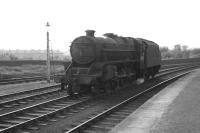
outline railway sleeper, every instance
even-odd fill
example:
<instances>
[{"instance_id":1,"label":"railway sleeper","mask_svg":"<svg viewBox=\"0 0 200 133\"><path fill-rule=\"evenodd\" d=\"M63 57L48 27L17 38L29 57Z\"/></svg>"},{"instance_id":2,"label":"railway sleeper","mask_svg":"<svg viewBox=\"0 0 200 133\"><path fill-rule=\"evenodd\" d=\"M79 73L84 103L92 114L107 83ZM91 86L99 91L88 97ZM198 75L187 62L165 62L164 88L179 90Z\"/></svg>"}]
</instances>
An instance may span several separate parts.
<instances>
[{"instance_id":1,"label":"railway sleeper","mask_svg":"<svg viewBox=\"0 0 200 133\"><path fill-rule=\"evenodd\" d=\"M13 126L13 124L9 123L0 123L0 130L6 128Z\"/></svg>"},{"instance_id":2,"label":"railway sleeper","mask_svg":"<svg viewBox=\"0 0 200 133\"><path fill-rule=\"evenodd\" d=\"M129 109L121 109L119 110L120 114L122 112L129 114L133 111ZM117 110L117 112L118 112L118 111Z\"/></svg>"},{"instance_id":3,"label":"railway sleeper","mask_svg":"<svg viewBox=\"0 0 200 133\"><path fill-rule=\"evenodd\" d=\"M82 133L94 133L94 130L84 130L84 132Z\"/></svg>"},{"instance_id":4,"label":"railway sleeper","mask_svg":"<svg viewBox=\"0 0 200 133\"><path fill-rule=\"evenodd\" d=\"M31 130L39 130L39 127L35 126L30 126L32 127L28 126L30 127L26 127L26 129Z\"/></svg>"},{"instance_id":5,"label":"railway sleeper","mask_svg":"<svg viewBox=\"0 0 200 133\"><path fill-rule=\"evenodd\" d=\"M48 121L53 122L59 121L55 118L49 118Z\"/></svg>"},{"instance_id":6,"label":"railway sleeper","mask_svg":"<svg viewBox=\"0 0 200 133\"><path fill-rule=\"evenodd\" d=\"M58 114L57 113L56 118L66 118L67 116L62 113L63 114Z\"/></svg>"},{"instance_id":7,"label":"railway sleeper","mask_svg":"<svg viewBox=\"0 0 200 133\"><path fill-rule=\"evenodd\" d=\"M44 107L41 109L52 111L56 111L57 109L56 108L48 107Z\"/></svg>"},{"instance_id":8,"label":"railway sleeper","mask_svg":"<svg viewBox=\"0 0 200 133\"><path fill-rule=\"evenodd\" d=\"M26 115L31 116L33 116L33 118L43 115L43 113L29 112L31 113L26 113Z\"/></svg>"},{"instance_id":9,"label":"railway sleeper","mask_svg":"<svg viewBox=\"0 0 200 133\"><path fill-rule=\"evenodd\" d=\"M110 122L118 122L122 120L115 118L111 117L107 117L103 119Z\"/></svg>"},{"instance_id":10,"label":"railway sleeper","mask_svg":"<svg viewBox=\"0 0 200 133\"><path fill-rule=\"evenodd\" d=\"M73 109L68 110L73 113L78 113L80 111Z\"/></svg>"},{"instance_id":11,"label":"railway sleeper","mask_svg":"<svg viewBox=\"0 0 200 133\"><path fill-rule=\"evenodd\" d=\"M126 117L128 115L118 114L110 114L109 116L111 117L122 118Z\"/></svg>"},{"instance_id":12,"label":"railway sleeper","mask_svg":"<svg viewBox=\"0 0 200 133\"><path fill-rule=\"evenodd\" d=\"M5 105L2 107L6 108L10 108L14 106L10 105Z\"/></svg>"},{"instance_id":13,"label":"railway sleeper","mask_svg":"<svg viewBox=\"0 0 200 133\"><path fill-rule=\"evenodd\" d=\"M105 130L110 130L113 126L106 125L106 126L102 124L94 124L96 125L92 125L91 128L99 129L102 130L102 129Z\"/></svg>"},{"instance_id":14,"label":"railway sleeper","mask_svg":"<svg viewBox=\"0 0 200 133\"><path fill-rule=\"evenodd\" d=\"M98 126L97 125L94 125L89 127L91 129L88 129L84 130L84 133L94 133L94 131L97 133L103 133L107 132L112 128Z\"/></svg>"},{"instance_id":15,"label":"railway sleeper","mask_svg":"<svg viewBox=\"0 0 200 133\"><path fill-rule=\"evenodd\" d=\"M64 102L61 102L61 104L73 104L75 102L71 102L65 101L67 102L62 101Z\"/></svg>"},{"instance_id":16,"label":"railway sleeper","mask_svg":"<svg viewBox=\"0 0 200 133\"><path fill-rule=\"evenodd\" d=\"M16 106L21 105L18 103L14 103L11 105Z\"/></svg>"},{"instance_id":17,"label":"railway sleeper","mask_svg":"<svg viewBox=\"0 0 200 133\"><path fill-rule=\"evenodd\" d=\"M65 112L66 115L73 115L75 113L71 112Z\"/></svg>"},{"instance_id":18,"label":"railway sleeper","mask_svg":"<svg viewBox=\"0 0 200 133\"><path fill-rule=\"evenodd\" d=\"M43 98L39 97L35 97L32 99L37 100L41 100Z\"/></svg>"},{"instance_id":19,"label":"railway sleeper","mask_svg":"<svg viewBox=\"0 0 200 133\"><path fill-rule=\"evenodd\" d=\"M23 119L27 120L35 118L36 117L26 116L19 116L15 118L19 119Z\"/></svg>"},{"instance_id":20,"label":"railway sleeper","mask_svg":"<svg viewBox=\"0 0 200 133\"><path fill-rule=\"evenodd\" d=\"M79 110L85 110L85 107L78 107Z\"/></svg>"},{"instance_id":21,"label":"railway sleeper","mask_svg":"<svg viewBox=\"0 0 200 133\"><path fill-rule=\"evenodd\" d=\"M61 106L66 106L68 104L62 103L56 103L56 105Z\"/></svg>"},{"instance_id":22,"label":"railway sleeper","mask_svg":"<svg viewBox=\"0 0 200 133\"><path fill-rule=\"evenodd\" d=\"M62 108L62 106L56 105L51 105L50 107L58 109Z\"/></svg>"},{"instance_id":23,"label":"railway sleeper","mask_svg":"<svg viewBox=\"0 0 200 133\"><path fill-rule=\"evenodd\" d=\"M115 123L106 121L99 121L101 122L97 122L97 124L104 125L115 126Z\"/></svg>"},{"instance_id":24,"label":"railway sleeper","mask_svg":"<svg viewBox=\"0 0 200 133\"><path fill-rule=\"evenodd\" d=\"M40 126L45 126L49 124L45 122L44 122L38 122L39 127Z\"/></svg>"},{"instance_id":25,"label":"railway sleeper","mask_svg":"<svg viewBox=\"0 0 200 133\"><path fill-rule=\"evenodd\" d=\"M126 116L130 114L129 112L117 111L118 112L114 112L113 114L124 115L125 116L126 114Z\"/></svg>"},{"instance_id":26,"label":"railway sleeper","mask_svg":"<svg viewBox=\"0 0 200 133\"><path fill-rule=\"evenodd\" d=\"M49 113L52 111L50 110L37 110L33 112L37 113L41 113L44 114Z\"/></svg>"},{"instance_id":27,"label":"railway sleeper","mask_svg":"<svg viewBox=\"0 0 200 133\"><path fill-rule=\"evenodd\" d=\"M5 122L17 124L27 121L24 119L13 119L11 120L6 120Z\"/></svg>"}]
</instances>

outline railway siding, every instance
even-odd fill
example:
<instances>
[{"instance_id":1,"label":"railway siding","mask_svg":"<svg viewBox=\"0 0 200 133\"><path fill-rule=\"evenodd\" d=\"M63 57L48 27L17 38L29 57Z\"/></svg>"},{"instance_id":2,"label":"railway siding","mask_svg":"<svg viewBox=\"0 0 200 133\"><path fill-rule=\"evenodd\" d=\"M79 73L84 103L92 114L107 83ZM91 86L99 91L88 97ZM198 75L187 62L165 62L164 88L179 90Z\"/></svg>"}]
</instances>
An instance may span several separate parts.
<instances>
[{"instance_id":1,"label":"railway siding","mask_svg":"<svg viewBox=\"0 0 200 133\"><path fill-rule=\"evenodd\" d=\"M4 85L0 86L0 95L3 95L15 93L22 91L31 90L35 89L49 86L56 85L56 83L46 83L46 81L40 81L38 82L31 82L27 83L13 84Z\"/></svg>"}]
</instances>

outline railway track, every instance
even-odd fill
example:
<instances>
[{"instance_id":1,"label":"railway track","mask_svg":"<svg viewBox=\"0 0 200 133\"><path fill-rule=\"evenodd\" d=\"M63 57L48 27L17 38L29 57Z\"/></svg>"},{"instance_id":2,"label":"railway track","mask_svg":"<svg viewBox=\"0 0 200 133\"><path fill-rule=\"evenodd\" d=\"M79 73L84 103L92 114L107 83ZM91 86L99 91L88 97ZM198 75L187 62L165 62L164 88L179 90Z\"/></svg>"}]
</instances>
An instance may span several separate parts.
<instances>
[{"instance_id":1,"label":"railway track","mask_svg":"<svg viewBox=\"0 0 200 133\"><path fill-rule=\"evenodd\" d=\"M162 88L175 80L191 72L186 72L181 74L180 74L173 77L157 84L135 95L108 109L101 113L86 121L82 123L70 130L65 132L66 133L91 133L95 132L102 133L108 132L110 130L117 124L131 113L138 107L139 107L138 102L137 102L139 97L141 99L144 101L148 100L151 97L156 93ZM142 104L141 102L140 100L141 105ZM159 90L154 90L157 89Z\"/></svg>"},{"instance_id":2,"label":"railway track","mask_svg":"<svg viewBox=\"0 0 200 133\"><path fill-rule=\"evenodd\" d=\"M11 99L16 99L21 97L25 97L29 95L38 94L39 94L52 90L59 90L60 88L60 84L56 84L56 85L49 86L47 87L43 87L35 89L30 90L22 91L15 93L8 94L2 95L0 95L0 100L3 101L7 101Z\"/></svg>"},{"instance_id":3,"label":"railway track","mask_svg":"<svg viewBox=\"0 0 200 133\"><path fill-rule=\"evenodd\" d=\"M44 99L49 97L53 95L58 95L60 93L64 93L60 91L60 84L56 84L58 85L48 86L50 87L44 87L36 89L25 91L23 91L16 93L4 95L1 95L0 98L1 102L0 103L0 113L2 109L3 110L10 108L18 106L16 105L21 105L28 104L37 100ZM160 73L166 72L171 70L178 69L178 67L174 67L176 68L170 68L161 70Z\"/></svg>"},{"instance_id":4,"label":"railway track","mask_svg":"<svg viewBox=\"0 0 200 133\"><path fill-rule=\"evenodd\" d=\"M61 97L68 94L67 93L66 91L56 90L49 90L51 91L47 91L42 93L29 95L22 97L6 100L0 102L0 112L9 112L16 109L17 108L19 108L23 106L31 106L29 105L34 104L38 102L45 101L49 99L51 99Z\"/></svg>"},{"instance_id":5,"label":"railway track","mask_svg":"<svg viewBox=\"0 0 200 133\"><path fill-rule=\"evenodd\" d=\"M94 100L94 99L87 97L82 97L78 99L69 99L68 96L64 96L59 98L51 100L35 105L18 110L4 114L0 115L0 130L2 133L7 132L5 133L10 132L12 133L17 131L21 129L22 130L38 130L38 126L45 125L47 125L48 121L55 121L59 118L63 118L67 115L74 115L72 114L81 111L79 110L83 110L86 108L95 105L90 105L90 101ZM177 70L169 71L168 71L164 73L163 74L166 75L166 73L173 73L178 71L182 71L184 69L188 69L188 67L184 68L182 68ZM161 73L158 77L162 75ZM29 101L25 98L26 100L24 101ZM95 103L98 104L100 103Z\"/></svg>"},{"instance_id":6,"label":"railway track","mask_svg":"<svg viewBox=\"0 0 200 133\"><path fill-rule=\"evenodd\" d=\"M118 106L118 104L110 108L103 112L98 114L90 119L85 120L83 123L81 123L70 129L71 128L65 128L66 132L66 133L81 132L81 133L84 132L90 133L97 132L103 133L108 131L109 130L128 115L133 112L133 109L131 107L135 108L136 107L135 104L139 102L137 102L133 104L135 105L130 106L130 109L125 109L124 113L122 110L119 112L113 113L110 115L110 111L112 112L115 107ZM145 94L145 93L150 91L161 86L164 86L180 77L190 73L190 70L188 73L188 68L183 69L178 71L187 71L177 76L177 74L174 76L164 81L160 82L159 82L155 85L148 88L150 89L145 89L141 92L137 93L133 96L130 97L135 98L136 98L140 96ZM163 76L167 75L167 73L169 74L171 72L169 72L158 75L157 78ZM119 104L124 103L124 101L127 101L127 99L125 100ZM172 71L174 72L179 72L177 71L179 70ZM196 66L191 67L194 68L196 68ZM101 119L101 118L103 118L102 122ZM141 89L140 87L139 89ZM109 114L110 116L108 116Z\"/></svg>"},{"instance_id":7,"label":"railway track","mask_svg":"<svg viewBox=\"0 0 200 133\"><path fill-rule=\"evenodd\" d=\"M52 93L56 93L60 91L60 84L55 84L57 85L53 85L48 87L44 87L36 89L34 89L26 91L22 91L17 93L2 95L0 96L0 100L1 100L0 104L9 104L24 100L26 103L26 100L30 100L36 98L40 99L39 98L40 96L43 97L41 96L50 95ZM178 70L183 68L183 69L187 66L182 66L184 67L179 67L164 69L161 70L160 73L161 74L165 72L167 75L168 73L166 72L173 70ZM3 106L4 105L0 106L3 107Z\"/></svg>"},{"instance_id":8,"label":"railway track","mask_svg":"<svg viewBox=\"0 0 200 133\"><path fill-rule=\"evenodd\" d=\"M64 96L59 98L47 101L47 102L42 103L28 107L18 110L4 114L0 115L0 131L4 133L5 132L15 132L15 131L20 129L25 130L25 129L30 130L37 130L39 125L47 125L47 121L56 121L57 118L62 118L66 117L66 115L72 114L89 107L94 105L90 105L91 98L83 98L85 97L79 98L83 100L73 99L68 99L68 96ZM167 74L185 70L189 68L189 66L187 66L187 67L178 69L171 71L169 69L163 72L158 76L156 77L160 77L163 75L167 75ZM25 103L32 100L27 97L25 98L19 99L17 100L22 100L22 104L23 103L23 99L25 99ZM2 104L6 105L6 103L14 103L12 104L18 103L14 100L12 101L6 101ZM38 98L41 96L39 95L35 96L32 97ZM197 68L197 65L192 66ZM41 95L45 96L42 94L41 94ZM95 103L98 104L100 103Z\"/></svg>"},{"instance_id":9,"label":"railway track","mask_svg":"<svg viewBox=\"0 0 200 133\"><path fill-rule=\"evenodd\" d=\"M200 62L194 62L196 63L192 62L194 63L182 63L172 64L168 64L162 65L161 69L171 68L176 67L190 65L199 64Z\"/></svg>"},{"instance_id":10,"label":"railway track","mask_svg":"<svg viewBox=\"0 0 200 133\"><path fill-rule=\"evenodd\" d=\"M1 79L0 81L0 85L14 84L18 83L31 82L39 81L46 80L46 76L31 76L27 77L28 76L24 77L17 78L5 79ZM55 75L53 75L52 74L51 79L54 79ZM58 77L62 76L61 73L60 75L56 75L56 77Z\"/></svg>"},{"instance_id":11,"label":"railway track","mask_svg":"<svg viewBox=\"0 0 200 133\"><path fill-rule=\"evenodd\" d=\"M198 68L200 65L200 63L195 63L197 64L187 64L173 67L168 68L164 68L160 70L158 75L157 76L166 74L165 75L172 73L171 72L173 73L174 72L175 72L183 70L193 68L191 69Z\"/></svg>"},{"instance_id":12,"label":"railway track","mask_svg":"<svg viewBox=\"0 0 200 133\"><path fill-rule=\"evenodd\" d=\"M35 76L33 77L28 77L16 78L8 79L0 80L0 85L12 84L19 83L28 82L39 81L47 79L46 78L42 76Z\"/></svg>"},{"instance_id":13,"label":"railway track","mask_svg":"<svg viewBox=\"0 0 200 133\"><path fill-rule=\"evenodd\" d=\"M61 118L66 116L64 115L60 115L63 113L67 110L68 110L68 113L73 113L73 110L69 111L69 110L74 108L76 106L82 104L86 101L88 102L89 97L82 97L74 100L69 98L69 96L63 96L63 97L47 101L47 102L42 103L18 110L1 115L0 116L0 121L1 119L0 126L0 132L5 133L11 133L15 132L21 128L23 128L26 126L27 129L33 129L38 128L33 126L36 121L37 122L40 122L37 124L41 125L45 125L44 120L49 121L54 121L54 119L50 119L56 115L58 115L56 117L60 117ZM30 127L29 128L30 123L32 126Z\"/></svg>"},{"instance_id":14,"label":"railway track","mask_svg":"<svg viewBox=\"0 0 200 133\"><path fill-rule=\"evenodd\" d=\"M0 110L8 110L6 109L10 108L22 105L27 104L27 105L36 101L38 101L42 99L47 99L52 96L55 95L59 95L65 93L66 95L66 92L62 90L59 89L60 85L54 85L56 86L45 87L34 90L25 91L8 95L0 96L0 101L1 99L0 106ZM163 73L168 74L169 74L168 72L172 73L170 72L173 70L180 71L181 70L189 68L187 67L182 67L180 68L173 68L167 69L160 71L160 74L163 75ZM176 71L172 71L174 72Z\"/></svg>"}]
</instances>

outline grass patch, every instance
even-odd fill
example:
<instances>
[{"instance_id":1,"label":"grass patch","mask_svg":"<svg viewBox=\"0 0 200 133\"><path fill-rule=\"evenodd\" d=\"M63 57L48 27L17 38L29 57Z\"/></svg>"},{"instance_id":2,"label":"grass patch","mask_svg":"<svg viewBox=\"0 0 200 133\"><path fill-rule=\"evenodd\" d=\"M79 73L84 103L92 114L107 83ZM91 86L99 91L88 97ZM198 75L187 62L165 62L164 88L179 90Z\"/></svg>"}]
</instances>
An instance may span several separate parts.
<instances>
[{"instance_id":1,"label":"grass patch","mask_svg":"<svg viewBox=\"0 0 200 133\"><path fill-rule=\"evenodd\" d=\"M4 78L12 76L15 77L27 76L36 75L46 75L47 68L46 65L22 65L20 66L0 66L0 78ZM64 71L64 66L62 65L53 65L55 66L51 66L51 74L59 73L63 73Z\"/></svg>"}]
</instances>

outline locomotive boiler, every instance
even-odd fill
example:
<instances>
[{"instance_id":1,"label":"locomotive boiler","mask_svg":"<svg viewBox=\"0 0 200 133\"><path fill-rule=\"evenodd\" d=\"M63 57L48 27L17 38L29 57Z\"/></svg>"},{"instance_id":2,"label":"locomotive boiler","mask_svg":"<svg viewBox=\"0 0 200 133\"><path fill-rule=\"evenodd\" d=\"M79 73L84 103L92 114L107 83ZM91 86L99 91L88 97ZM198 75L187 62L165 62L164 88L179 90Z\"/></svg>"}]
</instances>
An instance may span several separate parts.
<instances>
[{"instance_id":1,"label":"locomotive boiler","mask_svg":"<svg viewBox=\"0 0 200 133\"><path fill-rule=\"evenodd\" d=\"M61 85L62 89L66 88L69 94L72 95L76 93L81 93L86 91L86 90L92 93L109 92L115 89L119 86L123 86L126 82L130 82L135 80L139 78L144 78L146 81L150 76L154 77L159 70L161 66L161 55L159 50L159 46L155 43L151 41L144 39L140 38L124 37L118 36L112 33L108 33L104 34L104 37L94 37L95 30L87 30L85 36L81 36L77 38L71 43L70 50L72 61L70 65L66 67L65 74L61 81Z\"/></svg>"}]
</instances>

